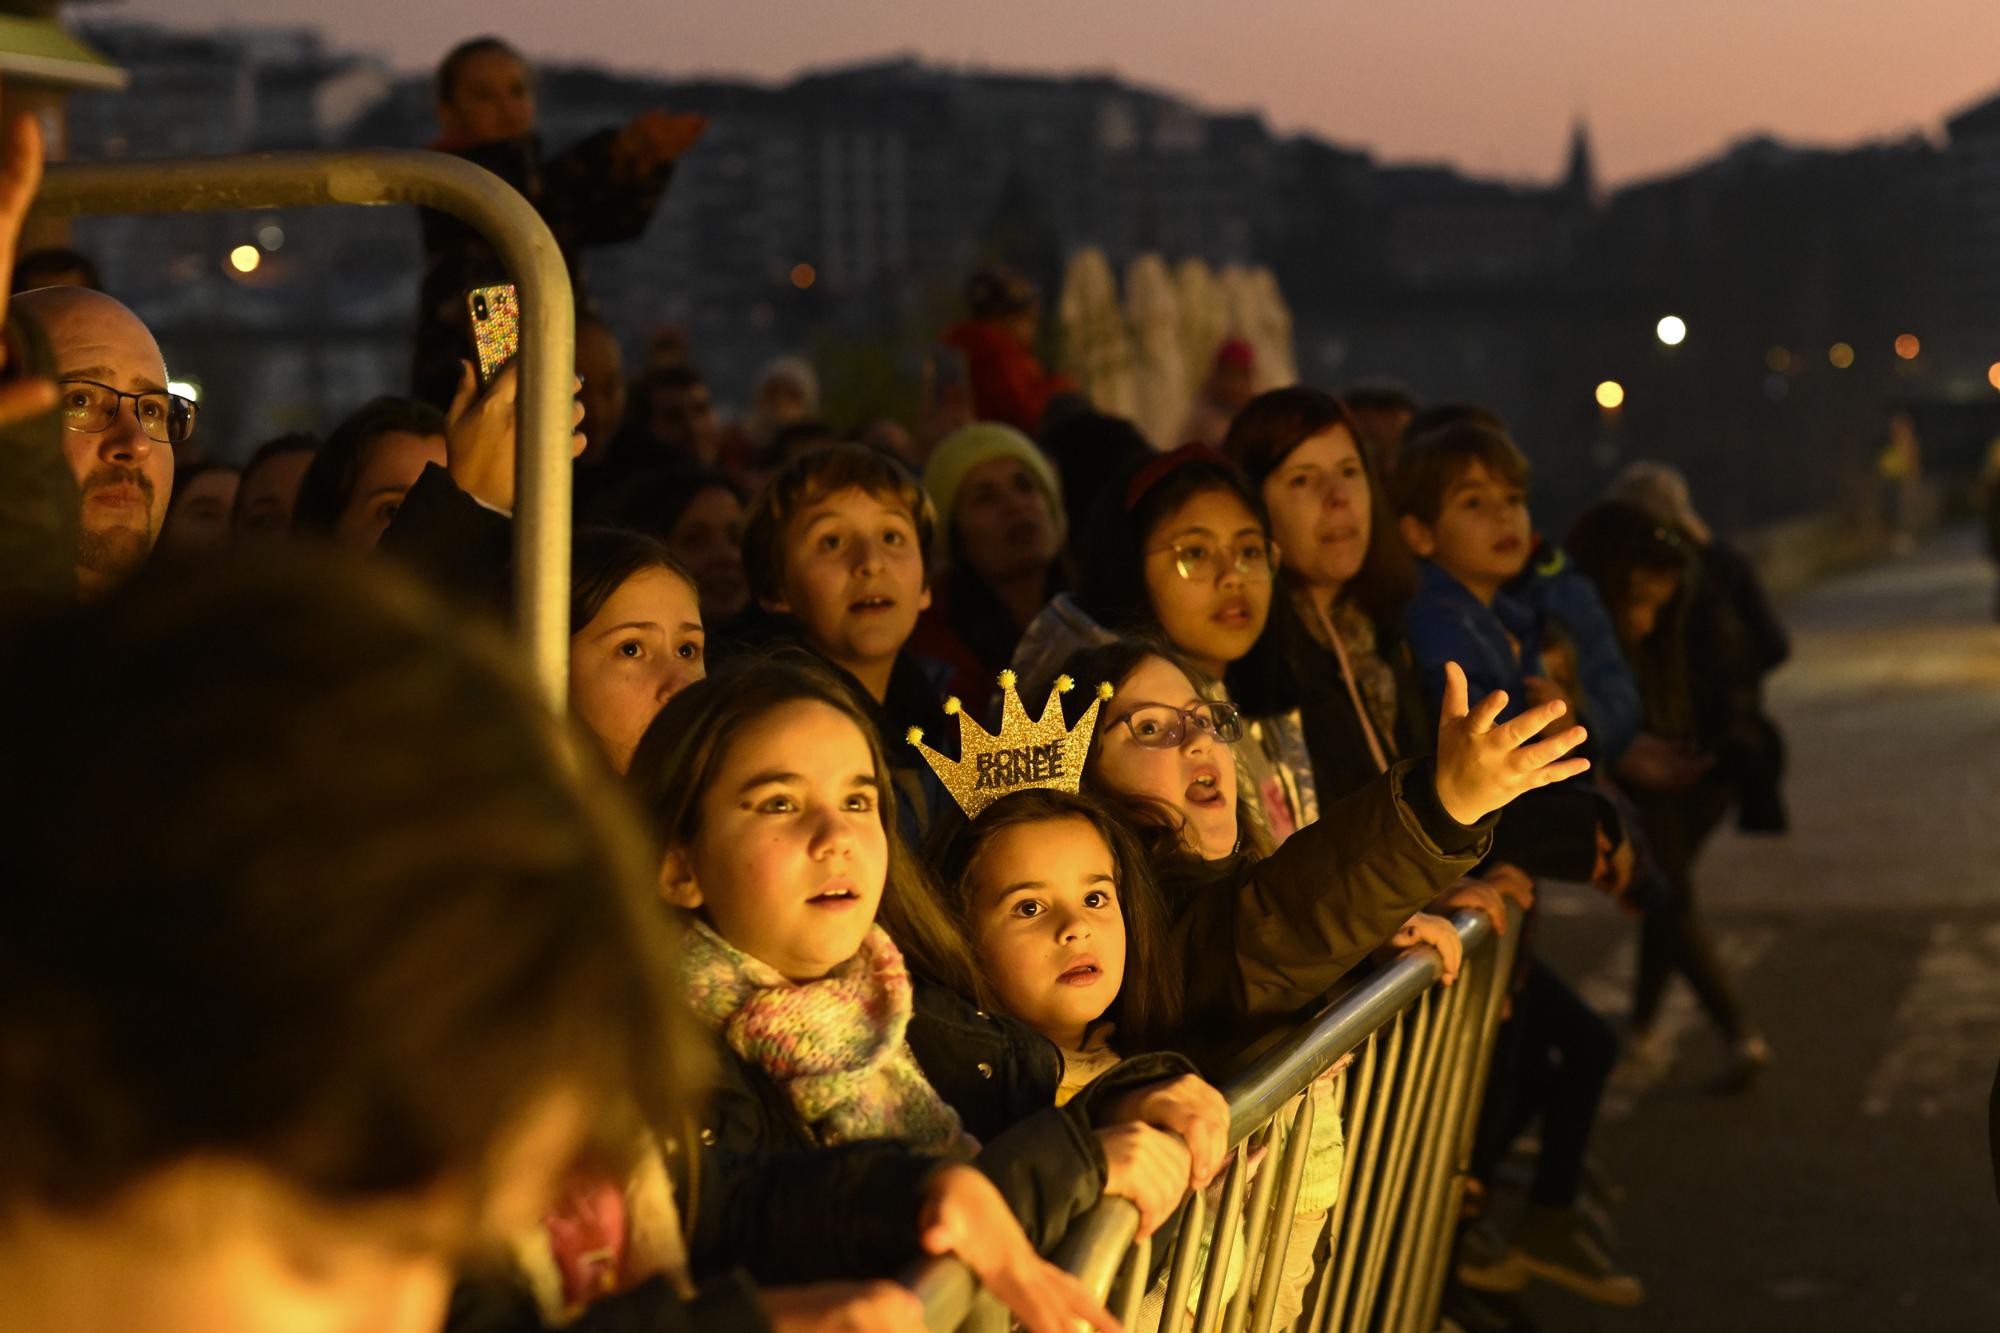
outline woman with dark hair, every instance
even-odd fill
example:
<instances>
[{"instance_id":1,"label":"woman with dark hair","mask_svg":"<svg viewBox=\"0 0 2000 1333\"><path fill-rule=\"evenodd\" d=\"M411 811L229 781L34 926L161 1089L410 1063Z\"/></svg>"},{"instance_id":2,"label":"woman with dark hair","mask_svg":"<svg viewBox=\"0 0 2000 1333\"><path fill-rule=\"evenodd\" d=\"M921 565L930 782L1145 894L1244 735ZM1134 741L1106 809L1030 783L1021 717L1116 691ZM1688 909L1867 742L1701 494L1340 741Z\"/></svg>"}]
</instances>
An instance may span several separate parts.
<instances>
[{"instance_id":1,"label":"woman with dark hair","mask_svg":"<svg viewBox=\"0 0 2000 1333\"><path fill-rule=\"evenodd\" d=\"M384 396L367 403L336 426L314 456L301 481L292 514L292 531L316 534L346 548L366 553L373 550L428 464L446 465L446 416L438 408L413 399Z\"/></svg>"},{"instance_id":2,"label":"woman with dark hair","mask_svg":"<svg viewBox=\"0 0 2000 1333\"><path fill-rule=\"evenodd\" d=\"M1403 610L1415 588L1414 563L1400 539L1378 480L1360 446L1358 429L1340 401L1315 389L1292 387L1260 394L1236 415L1223 449L1243 470L1268 508L1281 559L1282 613L1304 630L1290 637L1291 677L1299 682L1305 734L1315 780L1325 800L1362 787L1399 758L1426 751L1426 709L1415 667L1402 635Z\"/></svg>"},{"instance_id":3,"label":"woman with dark hair","mask_svg":"<svg viewBox=\"0 0 2000 1333\"><path fill-rule=\"evenodd\" d=\"M46 1330L262 1330L310 1326L408 1333L440 1326L454 1266L536 1222L573 1157L618 1131L612 1108L634 1104L650 1122L675 1124L706 1078L680 1011L641 837L607 787L581 766L502 643L381 569L272 558L145 580L99 604L24 627L0 651L9 835L0 851L8 924L0 939L0 1174L0 1328ZM121 806L109 836L95 774L109 753L145 797ZM115 707L141 681L161 702Z\"/></svg>"},{"instance_id":4,"label":"woman with dark hair","mask_svg":"<svg viewBox=\"0 0 2000 1333\"><path fill-rule=\"evenodd\" d=\"M1696 552L1690 536L1635 502L1606 499L1582 513L1564 543L1571 556L1596 586L1612 618L1640 687L1645 731L1612 769L1637 810L1654 858L1671 891L1663 901L1648 904L1642 923L1628 1051L1641 1063L1657 1068L1666 1058L1654 1029L1667 987L1676 973L1686 978L1731 1053L1725 1086L1748 1086L1770 1057L1769 1047L1748 1021L1697 915L1694 862L1733 800L1732 781L1716 771L1715 755L1703 749L1691 692L1686 613L1695 596Z\"/></svg>"},{"instance_id":5,"label":"woman with dark hair","mask_svg":"<svg viewBox=\"0 0 2000 1333\"><path fill-rule=\"evenodd\" d=\"M569 698L577 719L596 737L612 769L623 774L639 741L659 711L677 691L705 677L706 636L694 582L661 543L639 533L606 528L584 529L575 535L571 566Z\"/></svg>"},{"instance_id":6,"label":"woman with dark hair","mask_svg":"<svg viewBox=\"0 0 2000 1333\"><path fill-rule=\"evenodd\" d=\"M605 523L656 537L691 575L700 591L703 618L713 634L725 634L749 606L750 598L742 551L745 514L741 490L722 472L698 467L667 467L637 474L594 508L594 517Z\"/></svg>"}]
</instances>

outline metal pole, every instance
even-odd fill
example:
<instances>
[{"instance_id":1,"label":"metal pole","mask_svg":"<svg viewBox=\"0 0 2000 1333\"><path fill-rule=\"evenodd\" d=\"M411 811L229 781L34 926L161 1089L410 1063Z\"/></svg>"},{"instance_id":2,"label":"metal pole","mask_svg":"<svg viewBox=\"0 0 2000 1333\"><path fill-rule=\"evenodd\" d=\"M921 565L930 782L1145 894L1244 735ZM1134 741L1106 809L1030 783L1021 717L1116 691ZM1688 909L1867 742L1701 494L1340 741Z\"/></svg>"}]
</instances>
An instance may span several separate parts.
<instances>
[{"instance_id":1,"label":"metal pole","mask_svg":"<svg viewBox=\"0 0 2000 1333\"><path fill-rule=\"evenodd\" d=\"M566 703L568 643L571 382L574 371L574 296L559 246L535 208L496 175L454 156L423 150L296 152L50 165L33 209L38 216L222 211L334 205L416 205L450 214L481 232L504 262L519 292L523 324L517 427L517 494L514 522L517 629L527 648L532 673L547 702L560 713Z\"/></svg>"}]
</instances>

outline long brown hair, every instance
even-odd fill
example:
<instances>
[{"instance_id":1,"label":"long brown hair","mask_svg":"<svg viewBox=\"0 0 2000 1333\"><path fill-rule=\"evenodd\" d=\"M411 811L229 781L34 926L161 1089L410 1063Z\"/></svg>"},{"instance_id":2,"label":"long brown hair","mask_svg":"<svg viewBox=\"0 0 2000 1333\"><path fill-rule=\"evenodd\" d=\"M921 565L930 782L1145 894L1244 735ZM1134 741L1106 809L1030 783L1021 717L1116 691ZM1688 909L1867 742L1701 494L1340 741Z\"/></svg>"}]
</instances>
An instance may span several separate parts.
<instances>
[{"instance_id":1,"label":"long brown hair","mask_svg":"<svg viewBox=\"0 0 2000 1333\"><path fill-rule=\"evenodd\" d=\"M1379 623L1397 624L1416 589L1415 563L1398 530L1395 514L1370 451L1364 447L1359 426L1343 403L1332 395L1302 385L1272 390L1254 397L1234 418L1221 448L1242 468L1261 495L1262 485L1304 441L1337 427L1345 429L1353 440L1366 480L1371 510L1368 545L1360 569L1342 590L1341 597L1352 602Z\"/></svg>"},{"instance_id":2,"label":"long brown hair","mask_svg":"<svg viewBox=\"0 0 2000 1333\"><path fill-rule=\"evenodd\" d=\"M1088 796L1044 789L1029 789L1001 798L959 830L943 850L936 865L966 938L972 934L970 872L985 848L1005 828L1076 818L1090 825L1104 841L1113 858L1117 898L1127 934L1123 984L1103 1020L1117 1022L1119 1050L1127 1055L1171 1045L1182 1027L1184 990L1175 955L1168 944L1166 912L1152 877L1147 854L1129 826L1105 804ZM980 1003L996 1008L993 990L981 969L974 974Z\"/></svg>"},{"instance_id":3,"label":"long brown hair","mask_svg":"<svg viewBox=\"0 0 2000 1333\"><path fill-rule=\"evenodd\" d=\"M728 757L730 739L757 717L794 701L819 701L847 716L866 740L879 787L878 811L888 841L888 869L878 920L906 956L914 972L967 996L974 992L976 971L966 939L898 832L893 781L876 731L853 685L809 655L797 650L753 659L724 674L691 685L676 694L648 728L636 749L626 778L662 851L691 844L699 831L701 801Z\"/></svg>"}]
</instances>

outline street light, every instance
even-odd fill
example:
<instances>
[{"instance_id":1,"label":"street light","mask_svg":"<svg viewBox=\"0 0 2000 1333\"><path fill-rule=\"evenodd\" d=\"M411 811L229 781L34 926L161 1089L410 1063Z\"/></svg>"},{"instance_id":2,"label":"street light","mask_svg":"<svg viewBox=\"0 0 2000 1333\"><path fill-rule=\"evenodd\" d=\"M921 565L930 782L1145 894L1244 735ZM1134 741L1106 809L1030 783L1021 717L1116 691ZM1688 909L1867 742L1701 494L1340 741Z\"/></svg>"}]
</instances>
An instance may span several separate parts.
<instances>
[{"instance_id":1,"label":"street light","mask_svg":"<svg viewBox=\"0 0 2000 1333\"><path fill-rule=\"evenodd\" d=\"M1614 411L1620 408L1625 400L1625 391L1622 385L1614 380L1606 380L1596 385L1595 398L1599 406L1606 411Z\"/></svg>"},{"instance_id":2,"label":"street light","mask_svg":"<svg viewBox=\"0 0 2000 1333\"><path fill-rule=\"evenodd\" d=\"M1911 333L1902 333L1894 341L1894 349L1897 356L1905 361L1915 359L1921 352L1921 343L1917 336Z\"/></svg>"},{"instance_id":3,"label":"street light","mask_svg":"<svg viewBox=\"0 0 2000 1333\"><path fill-rule=\"evenodd\" d=\"M255 271L262 263L262 254L255 245L244 244L236 247L230 252L229 263L236 272L247 275Z\"/></svg>"},{"instance_id":4,"label":"street light","mask_svg":"<svg viewBox=\"0 0 2000 1333\"><path fill-rule=\"evenodd\" d=\"M1828 359L1835 368L1842 369L1848 368L1854 363L1855 353L1851 345L1844 342L1837 342L1831 346L1828 352Z\"/></svg>"},{"instance_id":5,"label":"street light","mask_svg":"<svg viewBox=\"0 0 2000 1333\"><path fill-rule=\"evenodd\" d=\"M1685 320L1676 315L1669 314L1661 318L1656 325L1656 335L1661 343L1670 347L1679 346L1687 337L1687 326Z\"/></svg>"}]
</instances>

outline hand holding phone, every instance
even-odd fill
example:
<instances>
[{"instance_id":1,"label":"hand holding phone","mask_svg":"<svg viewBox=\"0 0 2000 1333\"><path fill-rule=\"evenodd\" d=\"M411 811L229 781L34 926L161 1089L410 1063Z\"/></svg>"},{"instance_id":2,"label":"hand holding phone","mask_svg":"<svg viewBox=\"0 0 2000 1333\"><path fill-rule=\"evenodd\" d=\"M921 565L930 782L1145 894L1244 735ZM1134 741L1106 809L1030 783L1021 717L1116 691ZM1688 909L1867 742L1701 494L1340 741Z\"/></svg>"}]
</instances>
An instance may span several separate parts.
<instances>
[{"instance_id":1,"label":"hand holding phone","mask_svg":"<svg viewBox=\"0 0 2000 1333\"><path fill-rule=\"evenodd\" d=\"M478 382L483 387L491 384L500 371L519 351L520 319L517 292L512 283L474 288L467 297L477 361Z\"/></svg>"}]
</instances>

